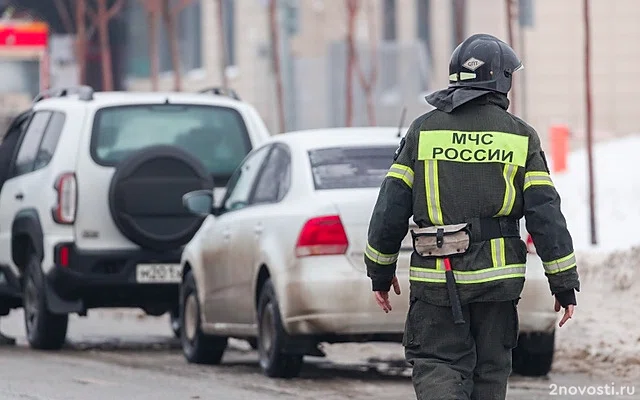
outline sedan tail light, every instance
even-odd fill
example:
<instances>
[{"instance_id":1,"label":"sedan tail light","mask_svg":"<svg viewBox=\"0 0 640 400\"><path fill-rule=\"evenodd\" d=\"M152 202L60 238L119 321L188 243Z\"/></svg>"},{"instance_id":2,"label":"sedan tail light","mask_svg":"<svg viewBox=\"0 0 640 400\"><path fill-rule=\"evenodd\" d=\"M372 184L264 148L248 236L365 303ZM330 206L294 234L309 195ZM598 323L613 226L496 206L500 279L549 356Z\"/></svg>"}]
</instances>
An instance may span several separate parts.
<instances>
[{"instance_id":1,"label":"sedan tail light","mask_svg":"<svg viewBox=\"0 0 640 400\"><path fill-rule=\"evenodd\" d=\"M531 235L527 235L526 246L527 244L527 252L530 254L537 254L536 251L534 243L532 238Z\"/></svg>"},{"instance_id":2,"label":"sedan tail light","mask_svg":"<svg viewBox=\"0 0 640 400\"><path fill-rule=\"evenodd\" d=\"M349 244L347 237L346 232L339 216L333 215L331 216L323 216L310 219L306 222L299 235L296 247L296 257L302 257L320 255L332 255L345 254Z\"/></svg>"}]
</instances>

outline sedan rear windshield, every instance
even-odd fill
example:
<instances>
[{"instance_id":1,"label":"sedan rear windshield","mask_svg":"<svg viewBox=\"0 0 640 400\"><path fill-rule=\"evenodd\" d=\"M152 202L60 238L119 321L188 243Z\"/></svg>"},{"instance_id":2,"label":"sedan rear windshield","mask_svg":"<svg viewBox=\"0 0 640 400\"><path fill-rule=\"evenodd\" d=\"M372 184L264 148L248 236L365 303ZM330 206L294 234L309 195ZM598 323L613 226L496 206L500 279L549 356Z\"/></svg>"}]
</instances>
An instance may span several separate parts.
<instances>
[{"instance_id":1,"label":"sedan rear windshield","mask_svg":"<svg viewBox=\"0 0 640 400\"><path fill-rule=\"evenodd\" d=\"M243 119L237 110L225 107L194 105L166 105L135 105L104 108L96 113L93 129L91 151L94 160L100 165L114 166L132 153L144 148L157 145L172 145L182 148L201 161L210 172L218 185L224 185L234 171L251 149L251 145Z\"/></svg>"},{"instance_id":2,"label":"sedan rear windshield","mask_svg":"<svg viewBox=\"0 0 640 400\"><path fill-rule=\"evenodd\" d=\"M380 186L392 163L396 147L380 146L350 147L326 148L309 151L309 156L316 190L359 188L376 188Z\"/></svg>"}]
</instances>

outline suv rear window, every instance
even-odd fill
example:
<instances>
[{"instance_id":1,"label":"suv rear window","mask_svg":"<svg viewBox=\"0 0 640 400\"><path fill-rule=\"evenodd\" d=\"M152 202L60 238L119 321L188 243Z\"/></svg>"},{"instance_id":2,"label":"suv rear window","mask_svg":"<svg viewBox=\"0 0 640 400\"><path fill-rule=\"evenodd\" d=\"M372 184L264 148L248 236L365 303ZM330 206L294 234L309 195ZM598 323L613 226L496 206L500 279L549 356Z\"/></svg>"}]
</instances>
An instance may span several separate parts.
<instances>
[{"instance_id":1,"label":"suv rear window","mask_svg":"<svg viewBox=\"0 0 640 400\"><path fill-rule=\"evenodd\" d=\"M351 147L326 148L309 151L309 156L316 190L357 188L375 188L380 186L393 161L393 156L397 147L377 146Z\"/></svg>"},{"instance_id":2,"label":"suv rear window","mask_svg":"<svg viewBox=\"0 0 640 400\"><path fill-rule=\"evenodd\" d=\"M114 166L130 154L143 148L156 145L174 145L187 151L201 161L211 173L217 185L225 185L233 172L252 148L244 120L237 110L226 107L199 105L163 105L131 105L103 108L96 113L93 129L91 147L92 156L99 165Z\"/></svg>"}]
</instances>

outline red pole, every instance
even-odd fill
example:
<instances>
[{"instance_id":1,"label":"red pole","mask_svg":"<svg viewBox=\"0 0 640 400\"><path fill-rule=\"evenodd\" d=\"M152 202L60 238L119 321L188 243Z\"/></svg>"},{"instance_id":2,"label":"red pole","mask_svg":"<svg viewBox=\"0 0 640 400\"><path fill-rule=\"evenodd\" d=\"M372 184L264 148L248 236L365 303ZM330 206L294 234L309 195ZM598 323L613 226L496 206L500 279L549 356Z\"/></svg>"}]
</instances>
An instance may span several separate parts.
<instances>
[{"instance_id":1,"label":"red pole","mask_svg":"<svg viewBox=\"0 0 640 400\"><path fill-rule=\"evenodd\" d=\"M588 159L589 200L590 214L591 242L593 245L597 244L595 210L595 195L593 169L593 153L592 110L592 101L591 97L592 93L591 84L591 68L590 61L591 57L590 50L590 23L589 0L583 0L584 12L585 58L585 77L586 109L586 120Z\"/></svg>"}]
</instances>

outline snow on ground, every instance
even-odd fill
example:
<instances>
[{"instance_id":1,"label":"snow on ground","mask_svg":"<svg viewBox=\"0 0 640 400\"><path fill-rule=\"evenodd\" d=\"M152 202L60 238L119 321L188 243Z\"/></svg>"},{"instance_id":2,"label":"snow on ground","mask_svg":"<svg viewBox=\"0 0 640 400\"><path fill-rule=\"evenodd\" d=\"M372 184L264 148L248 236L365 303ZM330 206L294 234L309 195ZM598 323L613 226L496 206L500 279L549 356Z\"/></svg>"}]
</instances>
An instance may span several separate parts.
<instances>
[{"instance_id":1,"label":"snow on ground","mask_svg":"<svg viewBox=\"0 0 640 400\"><path fill-rule=\"evenodd\" d=\"M598 144L594 148L594 178L596 213L596 222L598 246L591 246L590 230L587 156L586 149L581 149L569 155L567 172L554 175L553 180L562 198L561 207L567 219L568 226L573 236L575 249L603 252L609 252L614 250L627 249L634 245L640 244L640 233L637 228L640 224L640 208L636 203L640 198L640 177L637 173L640 154L640 135Z\"/></svg>"},{"instance_id":2,"label":"snow on ground","mask_svg":"<svg viewBox=\"0 0 640 400\"><path fill-rule=\"evenodd\" d=\"M594 149L594 169L597 237L598 245L592 247L590 236L587 154L585 149L572 153L568 158L568 172L552 176L562 199L562 209L573 237L582 287L573 319L565 326L557 330L556 342L558 351L554 365L555 370L592 372L598 375L612 375L640 380L640 206L640 176L636 173L640 143L640 135L597 144Z\"/></svg>"}]
</instances>

